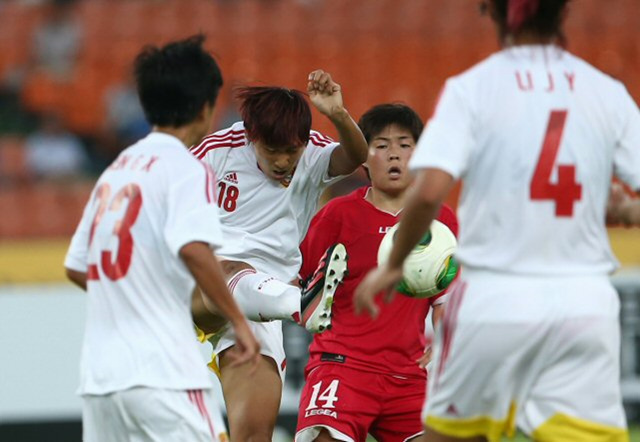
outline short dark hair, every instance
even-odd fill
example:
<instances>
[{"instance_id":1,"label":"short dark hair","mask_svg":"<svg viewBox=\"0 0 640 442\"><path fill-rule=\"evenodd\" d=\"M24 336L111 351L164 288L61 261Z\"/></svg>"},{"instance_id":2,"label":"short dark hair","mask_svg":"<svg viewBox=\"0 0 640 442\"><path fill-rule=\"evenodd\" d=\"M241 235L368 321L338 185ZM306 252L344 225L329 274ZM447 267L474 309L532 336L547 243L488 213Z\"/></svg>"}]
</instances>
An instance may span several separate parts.
<instances>
[{"instance_id":1,"label":"short dark hair","mask_svg":"<svg viewBox=\"0 0 640 442\"><path fill-rule=\"evenodd\" d=\"M424 127L423 123L419 116L413 109L406 105L397 103L386 103L377 105L371 108L361 116L358 124L368 143L386 127L392 124L395 124L409 131L417 143L417 141Z\"/></svg>"},{"instance_id":2,"label":"short dark hair","mask_svg":"<svg viewBox=\"0 0 640 442\"><path fill-rule=\"evenodd\" d=\"M562 29L565 7L571 0L489 0L494 4L495 16L493 17L498 26L501 39L504 39L508 35L526 30L532 32L541 37L557 37L562 44L565 39Z\"/></svg>"},{"instance_id":3,"label":"short dark hair","mask_svg":"<svg viewBox=\"0 0 640 442\"><path fill-rule=\"evenodd\" d=\"M240 102L240 111L244 124L248 139L252 141L259 141L273 147L295 146L306 145L309 141L312 119L310 107L303 92L296 90L279 87L254 86L236 88L235 95Z\"/></svg>"},{"instance_id":4,"label":"short dark hair","mask_svg":"<svg viewBox=\"0 0 640 442\"><path fill-rule=\"evenodd\" d=\"M214 58L203 48L204 36L200 34L178 41L171 42L162 47L146 46L135 59L134 70L138 93L146 117L151 124L163 127L180 127L194 121L205 105L205 103L214 104L223 83L221 72Z\"/></svg>"}]
</instances>

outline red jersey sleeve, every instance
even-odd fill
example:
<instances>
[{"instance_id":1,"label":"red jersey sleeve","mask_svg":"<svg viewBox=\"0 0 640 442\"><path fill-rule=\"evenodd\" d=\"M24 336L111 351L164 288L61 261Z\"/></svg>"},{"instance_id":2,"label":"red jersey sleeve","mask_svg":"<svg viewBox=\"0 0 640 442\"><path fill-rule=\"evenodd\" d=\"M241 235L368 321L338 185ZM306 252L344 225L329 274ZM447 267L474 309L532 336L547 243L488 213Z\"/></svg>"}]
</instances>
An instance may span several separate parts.
<instances>
[{"instance_id":1,"label":"red jersey sleeve","mask_svg":"<svg viewBox=\"0 0 640 442\"><path fill-rule=\"evenodd\" d=\"M328 205L315 215L310 224L307 234L300 247L303 262L299 274L302 279L306 279L311 276L316 269L320 259L328 247L338 242L340 227L340 223L330 215L330 206Z\"/></svg>"}]
</instances>

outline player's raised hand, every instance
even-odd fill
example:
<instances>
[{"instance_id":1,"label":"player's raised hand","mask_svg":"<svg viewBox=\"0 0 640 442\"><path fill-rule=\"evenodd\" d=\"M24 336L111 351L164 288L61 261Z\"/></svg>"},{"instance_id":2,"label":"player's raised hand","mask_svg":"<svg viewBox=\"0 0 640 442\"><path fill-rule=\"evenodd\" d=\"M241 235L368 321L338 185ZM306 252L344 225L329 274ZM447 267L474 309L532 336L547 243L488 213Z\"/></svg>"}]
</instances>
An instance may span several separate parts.
<instances>
[{"instance_id":1,"label":"player's raised hand","mask_svg":"<svg viewBox=\"0 0 640 442\"><path fill-rule=\"evenodd\" d=\"M381 266L369 272L357 288L354 297L355 312L359 315L365 309L374 319L379 313L379 309L375 301L375 296L383 292L386 301L390 301L393 297L395 286L399 283L402 278L402 269L392 269L385 266Z\"/></svg>"},{"instance_id":2,"label":"player's raised hand","mask_svg":"<svg viewBox=\"0 0 640 442\"><path fill-rule=\"evenodd\" d=\"M308 79L307 91L312 103L317 110L330 118L333 114L338 114L344 111L343 101L341 91L341 86L333 81L330 74L322 70L315 70L309 74Z\"/></svg>"},{"instance_id":3,"label":"player's raised hand","mask_svg":"<svg viewBox=\"0 0 640 442\"><path fill-rule=\"evenodd\" d=\"M248 362L253 369L257 368L260 357L260 345L248 325L245 319L235 324L233 324L235 335L235 346L228 351L227 353L232 361L230 366L237 366Z\"/></svg>"}]
</instances>

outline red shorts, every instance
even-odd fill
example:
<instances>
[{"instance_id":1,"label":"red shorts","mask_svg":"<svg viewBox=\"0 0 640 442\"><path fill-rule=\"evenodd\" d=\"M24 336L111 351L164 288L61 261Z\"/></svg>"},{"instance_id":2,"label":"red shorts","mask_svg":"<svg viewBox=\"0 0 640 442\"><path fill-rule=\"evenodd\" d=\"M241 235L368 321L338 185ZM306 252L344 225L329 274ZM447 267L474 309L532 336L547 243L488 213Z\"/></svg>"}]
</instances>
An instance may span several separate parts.
<instances>
[{"instance_id":1,"label":"red shorts","mask_svg":"<svg viewBox=\"0 0 640 442\"><path fill-rule=\"evenodd\" d=\"M351 442L366 441L368 433L381 442L403 442L422 433L421 412L425 397L426 380L366 372L337 364L323 364L309 371L301 396L295 442L312 442L322 428L326 428L334 439Z\"/></svg>"}]
</instances>

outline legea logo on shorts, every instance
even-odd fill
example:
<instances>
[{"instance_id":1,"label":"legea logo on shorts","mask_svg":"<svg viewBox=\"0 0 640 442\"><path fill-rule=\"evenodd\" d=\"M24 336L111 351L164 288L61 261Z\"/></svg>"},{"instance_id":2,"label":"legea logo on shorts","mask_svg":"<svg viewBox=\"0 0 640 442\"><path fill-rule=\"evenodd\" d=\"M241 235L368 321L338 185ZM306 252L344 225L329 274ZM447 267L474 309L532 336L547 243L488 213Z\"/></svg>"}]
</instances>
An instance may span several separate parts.
<instances>
[{"instance_id":1,"label":"legea logo on shorts","mask_svg":"<svg viewBox=\"0 0 640 442\"><path fill-rule=\"evenodd\" d=\"M307 410L305 413L305 417L308 417L318 415L325 415L337 419L337 412L328 409L321 408L317 409Z\"/></svg>"},{"instance_id":2,"label":"legea logo on shorts","mask_svg":"<svg viewBox=\"0 0 640 442\"><path fill-rule=\"evenodd\" d=\"M337 420L338 416L335 410L335 404L338 400L337 392L339 385L339 380L335 379L330 382L328 387L321 393L322 383L323 381L318 382L312 386L312 394L308 405L305 410L305 417L320 415L329 416ZM324 402L324 404L318 405L318 402Z\"/></svg>"}]
</instances>

